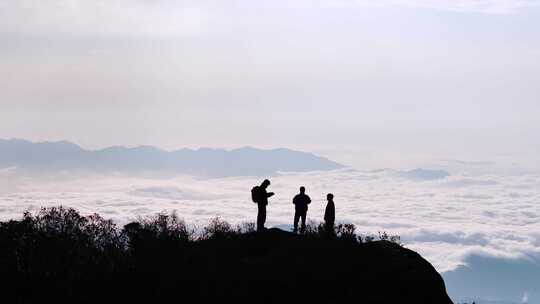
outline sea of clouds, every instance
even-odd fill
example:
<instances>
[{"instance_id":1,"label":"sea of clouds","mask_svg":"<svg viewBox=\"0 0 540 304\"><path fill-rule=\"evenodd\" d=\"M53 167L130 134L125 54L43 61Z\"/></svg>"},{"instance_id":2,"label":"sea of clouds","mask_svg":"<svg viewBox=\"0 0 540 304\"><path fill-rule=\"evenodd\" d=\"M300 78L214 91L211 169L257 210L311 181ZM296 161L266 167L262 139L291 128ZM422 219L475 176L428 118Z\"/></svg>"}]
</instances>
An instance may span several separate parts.
<instances>
[{"instance_id":1,"label":"sea of clouds","mask_svg":"<svg viewBox=\"0 0 540 304\"><path fill-rule=\"evenodd\" d=\"M338 221L355 223L361 235L377 235L379 231L400 235L405 246L417 251L430 261L441 272L451 271L464 264L469 256L486 256L499 258L522 259L540 256L540 175L464 175L454 174L446 177L439 174L430 175L422 171L417 178L414 171L406 173L390 170L359 171L352 168L330 172L296 173L280 173L273 177L270 190L276 192L269 205L267 226L285 227L291 224L294 212L291 201L301 185L305 186L313 202L308 213L309 220L322 221L327 193L334 193ZM95 213L114 220L121 225L140 216L150 216L160 212L176 212L189 223L201 226L217 215L231 223L254 222L256 214L256 205L250 201L250 188L261 182L261 178L241 177L214 179L198 179L191 177L160 178L113 176L93 176L75 177L69 174L50 177L21 175L13 168L0 170L0 220L20 218L24 211L38 211L40 207L62 205L76 208L84 214Z\"/></svg>"}]
</instances>

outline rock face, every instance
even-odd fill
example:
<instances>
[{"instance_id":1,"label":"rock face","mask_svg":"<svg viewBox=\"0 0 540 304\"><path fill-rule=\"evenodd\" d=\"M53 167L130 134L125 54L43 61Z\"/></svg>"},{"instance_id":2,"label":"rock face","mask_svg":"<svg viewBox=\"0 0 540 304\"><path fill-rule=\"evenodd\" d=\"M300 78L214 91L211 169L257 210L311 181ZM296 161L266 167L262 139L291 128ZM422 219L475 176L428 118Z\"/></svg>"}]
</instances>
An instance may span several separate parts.
<instances>
[{"instance_id":1,"label":"rock face","mask_svg":"<svg viewBox=\"0 0 540 304\"><path fill-rule=\"evenodd\" d=\"M287 303L293 301L309 303L452 303L446 292L444 281L437 271L417 253L390 242L380 241L359 244L333 240L303 238L277 229L272 229L263 235L249 234L232 242L210 242L201 246L209 256L211 273L227 274L216 286L215 293L236 299L247 297L257 302L270 303Z\"/></svg>"}]
</instances>

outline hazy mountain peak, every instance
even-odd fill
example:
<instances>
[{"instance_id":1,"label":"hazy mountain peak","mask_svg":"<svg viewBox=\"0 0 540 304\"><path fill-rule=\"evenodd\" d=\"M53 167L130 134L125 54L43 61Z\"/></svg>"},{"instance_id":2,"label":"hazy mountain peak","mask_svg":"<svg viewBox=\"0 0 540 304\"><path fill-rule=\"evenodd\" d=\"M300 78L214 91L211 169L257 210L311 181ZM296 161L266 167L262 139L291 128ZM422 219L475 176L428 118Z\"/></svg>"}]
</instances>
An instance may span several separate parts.
<instances>
[{"instance_id":1,"label":"hazy mountain peak","mask_svg":"<svg viewBox=\"0 0 540 304\"><path fill-rule=\"evenodd\" d=\"M144 172L164 172L168 174L190 174L216 177L223 176L258 176L271 175L279 171L296 171L301 172L330 170L342 168L342 165L311 153L301 152L282 148L270 150L259 149L252 147L245 147L231 150L208 148L202 148L195 150L183 149L172 152L165 151L152 146L140 146L132 148L120 146L114 146L95 151L86 150L68 141L37 143L21 140L0 140L0 167L15 167L29 169L110 171L131 173Z\"/></svg>"}]
</instances>

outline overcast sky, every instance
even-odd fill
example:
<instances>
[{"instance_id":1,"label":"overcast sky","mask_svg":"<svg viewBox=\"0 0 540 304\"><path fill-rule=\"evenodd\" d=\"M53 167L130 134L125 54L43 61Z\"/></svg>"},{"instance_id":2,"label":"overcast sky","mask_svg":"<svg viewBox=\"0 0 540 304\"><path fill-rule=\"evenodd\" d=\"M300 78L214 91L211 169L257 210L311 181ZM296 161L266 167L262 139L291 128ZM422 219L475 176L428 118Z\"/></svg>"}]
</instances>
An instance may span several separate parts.
<instances>
[{"instance_id":1,"label":"overcast sky","mask_svg":"<svg viewBox=\"0 0 540 304\"><path fill-rule=\"evenodd\" d=\"M355 151L366 147L415 154L455 155L467 151L463 157L473 161L491 154L520 153L532 155L540 152L540 0L381 0L371 1L273 0L269 1L167 0L0 0L0 138L23 138L33 140L70 140L90 148L121 144L128 145L149 144L170 149L185 147L234 147L248 145L264 147L288 147L319 151Z\"/></svg>"},{"instance_id":2,"label":"overcast sky","mask_svg":"<svg viewBox=\"0 0 540 304\"><path fill-rule=\"evenodd\" d=\"M399 232L410 247L421 252L442 271L452 269L475 254L497 258L539 256L538 214L540 159L540 0L0 0L0 138L21 138L36 141L70 140L90 149L114 145L151 145L169 149L188 147L236 147L250 145L266 148L285 147L311 151L366 171L345 170L326 174L284 175L272 179L276 195L269 211L270 224L283 224L291 219L290 198L302 182L316 199L310 216L319 217L325 192L336 192L341 219L357 224L363 233L385 230ZM0 218L10 218L33 206L53 201L116 219L154 213L165 208L177 210L189 220L205 220L217 214L234 221L253 218L253 209L246 209L246 192L256 182L250 179L198 180L121 180L105 178L57 181L52 177L31 182L12 168L0 170ZM449 170L451 177L427 182L410 181L372 168L412 169L418 167ZM509 295L515 303L530 296L530 303L538 303L539 291L523 286L523 293ZM498 277L520 278L510 267L510 274ZM508 293L507 282L499 289Z\"/></svg>"}]
</instances>

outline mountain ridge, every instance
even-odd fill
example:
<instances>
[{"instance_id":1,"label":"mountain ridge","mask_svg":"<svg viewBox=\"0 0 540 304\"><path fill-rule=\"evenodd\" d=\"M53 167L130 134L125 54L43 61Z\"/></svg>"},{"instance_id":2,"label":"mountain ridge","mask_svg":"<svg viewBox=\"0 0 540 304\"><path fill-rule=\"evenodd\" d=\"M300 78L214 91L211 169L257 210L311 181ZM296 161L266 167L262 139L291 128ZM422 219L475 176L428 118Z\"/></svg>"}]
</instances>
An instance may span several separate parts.
<instances>
[{"instance_id":1,"label":"mountain ridge","mask_svg":"<svg viewBox=\"0 0 540 304\"><path fill-rule=\"evenodd\" d=\"M49 170L76 170L109 171L130 173L154 171L165 172L172 174L190 174L214 177L243 176L257 176L272 175L280 171L294 171L298 172L317 171L325 171L343 168L344 166L327 158L318 156L312 153L304 152L283 148L265 150L247 146L229 150L224 149L208 148L190 149L186 148L169 151L152 146L144 145L132 147L114 146L96 150L88 150L68 141L44 142L33 142L21 139L0 139L0 167L14 167L26 169Z\"/></svg>"}]
</instances>

